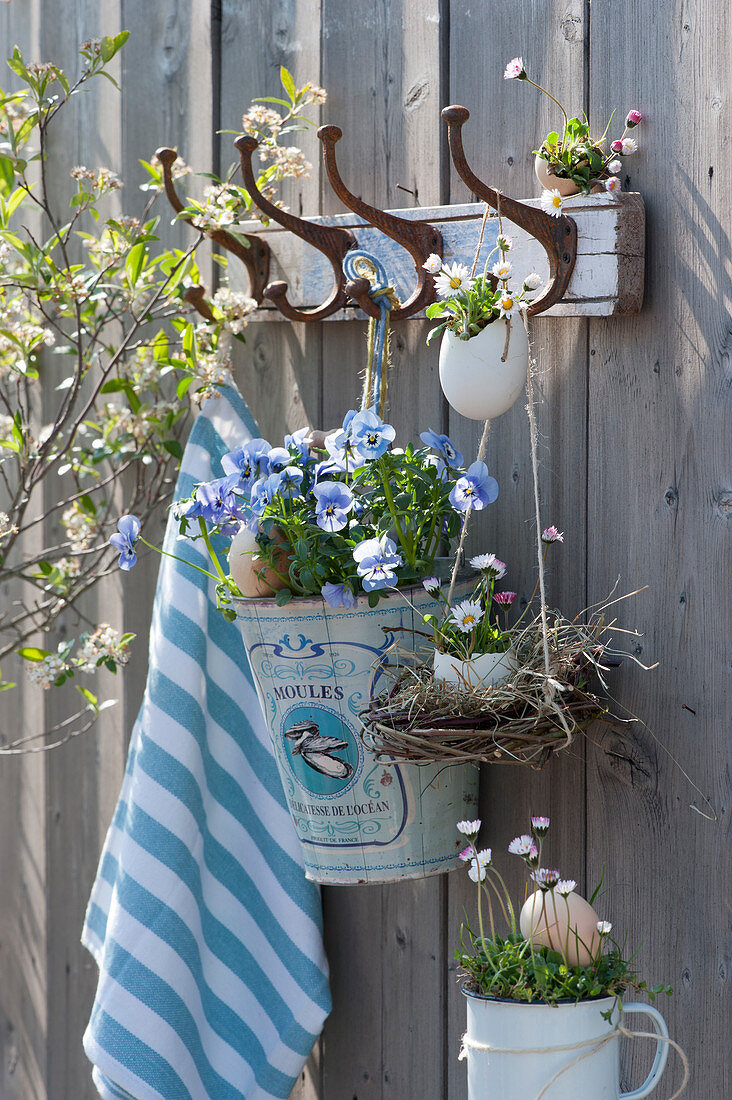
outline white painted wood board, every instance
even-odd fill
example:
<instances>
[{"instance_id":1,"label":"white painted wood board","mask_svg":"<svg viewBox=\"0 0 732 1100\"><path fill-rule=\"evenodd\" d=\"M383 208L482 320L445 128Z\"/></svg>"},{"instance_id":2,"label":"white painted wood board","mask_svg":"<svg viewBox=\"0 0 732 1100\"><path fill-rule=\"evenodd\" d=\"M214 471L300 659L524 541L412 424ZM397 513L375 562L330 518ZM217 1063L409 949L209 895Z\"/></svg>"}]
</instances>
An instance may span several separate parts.
<instances>
[{"instance_id":1,"label":"white painted wood board","mask_svg":"<svg viewBox=\"0 0 732 1100\"><path fill-rule=\"evenodd\" d=\"M644 279L645 215L642 197L637 192L617 195L577 196L566 201L565 212L577 222L578 248L575 267L564 299L546 311L545 316L607 316L638 313L642 304ZM272 222L265 230L259 222L247 222L240 227L244 232L261 234L271 247L273 260L270 280L283 279L290 285L289 300L300 309L315 307L327 298L334 279L328 259L318 250ZM444 246L443 259L449 263L457 261L471 265L478 243L484 208L482 202L392 211L403 219L427 221L440 229ZM335 225L353 231L359 246L375 254L382 262L403 301L417 282L410 253L359 217L350 213L306 219L314 224ZM545 280L548 276L548 257L537 240L505 219L505 229L513 239L512 262L519 277L534 270ZM497 216L489 217L479 260L481 264L494 246L498 223ZM250 321L285 320L266 300ZM364 318L364 314L355 305L334 313L327 321ZM247 274L235 275L234 265L230 267L232 281L244 288ZM528 206L539 207L539 199L526 200Z\"/></svg>"}]
</instances>

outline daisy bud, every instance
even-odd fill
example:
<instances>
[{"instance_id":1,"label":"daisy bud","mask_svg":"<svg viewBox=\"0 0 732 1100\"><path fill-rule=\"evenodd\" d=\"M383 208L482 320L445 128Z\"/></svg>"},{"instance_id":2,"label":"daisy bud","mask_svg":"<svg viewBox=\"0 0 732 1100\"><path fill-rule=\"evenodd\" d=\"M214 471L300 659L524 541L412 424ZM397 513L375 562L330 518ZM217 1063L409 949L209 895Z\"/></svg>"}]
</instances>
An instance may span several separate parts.
<instances>
[{"instance_id":1,"label":"daisy bud","mask_svg":"<svg viewBox=\"0 0 732 1100\"><path fill-rule=\"evenodd\" d=\"M623 145L622 140L618 139L611 143L611 148L612 152L617 153L621 153L623 149Z\"/></svg>"},{"instance_id":2,"label":"daisy bud","mask_svg":"<svg viewBox=\"0 0 732 1100\"><path fill-rule=\"evenodd\" d=\"M605 190L610 193L615 193L621 191L621 181L619 177L615 176L612 176L605 181Z\"/></svg>"},{"instance_id":3,"label":"daisy bud","mask_svg":"<svg viewBox=\"0 0 732 1100\"><path fill-rule=\"evenodd\" d=\"M559 532L555 525L551 525L543 530L541 538L544 543L563 542L564 538L563 533Z\"/></svg>"},{"instance_id":4,"label":"daisy bud","mask_svg":"<svg viewBox=\"0 0 732 1100\"><path fill-rule=\"evenodd\" d=\"M496 239L496 244L498 249L504 252L510 251L513 246L512 238L504 234L499 234Z\"/></svg>"},{"instance_id":5,"label":"daisy bud","mask_svg":"<svg viewBox=\"0 0 732 1100\"><path fill-rule=\"evenodd\" d=\"M541 285L541 278L538 273L532 271L524 280L523 286L528 291L536 290Z\"/></svg>"},{"instance_id":6,"label":"daisy bud","mask_svg":"<svg viewBox=\"0 0 732 1100\"><path fill-rule=\"evenodd\" d=\"M531 822L533 831L537 835L542 836L546 834L550 825L550 818L543 816L532 816Z\"/></svg>"},{"instance_id":7,"label":"daisy bud","mask_svg":"<svg viewBox=\"0 0 732 1100\"><path fill-rule=\"evenodd\" d=\"M525 71L523 60L521 57L514 57L506 66L504 73L504 79L526 79L527 75Z\"/></svg>"},{"instance_id":8,"label":"daisy bud","mask_svg":"<svg viewBox=\"0 0 732 1100\"><path fill-rule=\"evenodd\" d=\"M424 270L431 274L437 274L440 272L442 265L442 259L436 254L431 254L422 266Z\"/></svg>"},{"instance_id":9,"label":"daisy bud","mask_svg":"<svg viewBox=\"0 0 732 1100\"><path fill-rule=\"evenodd\" d=\"M636 110L632 110L628 112L626 120L626 128L630 129L638 125L643 119L642 113Z\"/></svg>"},{"instance_id":10,"label":"daisy bud","mask_svg":"<svg viewBox=\"0 0 732 1100\"><path fill-rule=\"evenodd\" d=\"M481 826L481 821L477 819L473 821L464 820L457 823L457 830L463 835L474 838L477 836Z\"/></svg>"},{"instance_id":11,"label":"daisy bud","mask_svg":"<svg viewBox=\"0 0 732 1100\"><path fill-rule=\"evenodd\" d=\"M602 936L608 935L612 929L612 923L608 921L598 921L596 926L598 933Z\"/></svg>"},{"instance_id":12,"label":"daisy bud","mask_svg":"<svg viewBox=\"0 0 732 1100\"><path fill-rule=\"evenodd\" d=\"M622 161L618 159L614 159L607 164L607 168L610 173L614 175L620 172L623 166Z\"/></svg>"}]
</instances>

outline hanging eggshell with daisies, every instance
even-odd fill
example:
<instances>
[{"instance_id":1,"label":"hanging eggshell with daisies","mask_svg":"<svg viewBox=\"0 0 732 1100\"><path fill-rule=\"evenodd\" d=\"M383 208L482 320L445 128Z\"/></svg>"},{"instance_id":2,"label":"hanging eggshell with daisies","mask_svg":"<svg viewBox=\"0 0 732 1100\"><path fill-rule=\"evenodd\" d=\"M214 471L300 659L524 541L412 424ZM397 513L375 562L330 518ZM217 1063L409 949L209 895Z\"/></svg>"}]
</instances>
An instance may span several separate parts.
<instances>
[{"instance_id":1,"label":"hanging eggshell with daisies","mask_svg":"<svg viewBox=\"0 0 732 1100\"><path fill-rule=\"evenodd\" d=\"M448 328L444 332L440 349L439 366L440 383L444 394L451 407L466 418L481 421L502 415L513 405L522 393L526 380L529 352L528 339L523 321L520 316L516 316L509 322L502 318L498 318L469 340L462 340Z\"/></svg>"}]
</instances>

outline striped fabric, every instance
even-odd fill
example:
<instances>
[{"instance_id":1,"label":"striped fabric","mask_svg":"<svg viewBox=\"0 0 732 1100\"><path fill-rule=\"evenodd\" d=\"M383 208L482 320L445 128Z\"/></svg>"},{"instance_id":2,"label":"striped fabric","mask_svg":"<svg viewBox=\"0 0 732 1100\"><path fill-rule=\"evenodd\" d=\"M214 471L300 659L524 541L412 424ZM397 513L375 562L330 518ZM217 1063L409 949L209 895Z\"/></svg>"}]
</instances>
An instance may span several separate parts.
<instances>
[{"instance_id":1,"label":"striped fabric","mask_svg":"<svg viewBox=\"0 0 732 1100\"><path fill-rule=\"evenodd\" d=\"M266 1100L288 1096L331 1007L318 888L305 880L299 850L237 625L227 623L215 609L213 581L170 558L162 558L153 613L147 686L133 734L125 778L88 907L82 939L100 967L99 984L84 1042L98 1092L107 1100ZM196 421L185 453L175 496L188 497L195 483L221 474L220 456L258 432L238 392L228 386L219 400L208 400ZM176 540L176 524L169 522L164 547L200 567L210 565L192 542ZM135 571L123 580L134 599Z\"/></svg>"}]
</instances>

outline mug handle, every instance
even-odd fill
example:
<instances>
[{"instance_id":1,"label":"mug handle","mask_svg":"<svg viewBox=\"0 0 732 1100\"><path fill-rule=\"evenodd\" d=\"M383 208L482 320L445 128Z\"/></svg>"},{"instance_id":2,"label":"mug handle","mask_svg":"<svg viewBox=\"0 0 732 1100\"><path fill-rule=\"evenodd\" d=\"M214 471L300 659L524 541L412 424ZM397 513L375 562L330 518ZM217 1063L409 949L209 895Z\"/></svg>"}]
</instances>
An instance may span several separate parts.
<instances>
[{"instance_id":1,"label":"mug handle","mask_svg":"<svg viewBox=\"0 0 732 1100\"><path fill-rule=\"evenodd\" d=\"M619 1100L638 1100L649 1095L655 1088L658 1083L667 1063L669 1052L669 1044L662 1041L657 1041L654 1061L650 1072L646 1080L641 1087L636 1090L619 1094ZM655 1007L640 1003L632 1003L622 1005L622 1013L643 1013L650 1017L657 1035L667 1039L669 1035L666 1023L662 1015Z\"/></svg>"}]
</instances>

